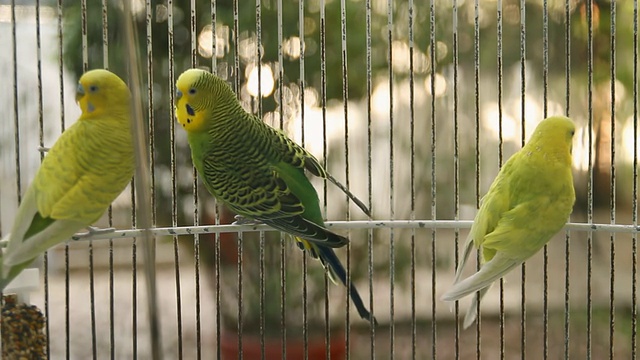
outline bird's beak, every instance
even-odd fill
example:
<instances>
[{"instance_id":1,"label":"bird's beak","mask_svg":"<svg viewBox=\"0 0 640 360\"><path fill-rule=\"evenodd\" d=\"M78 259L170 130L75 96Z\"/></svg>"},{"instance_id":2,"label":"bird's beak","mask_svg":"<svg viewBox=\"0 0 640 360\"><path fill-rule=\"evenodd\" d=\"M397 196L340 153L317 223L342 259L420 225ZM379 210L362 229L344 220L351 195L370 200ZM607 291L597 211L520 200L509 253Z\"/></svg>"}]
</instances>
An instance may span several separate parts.
<instances>
[{"instance_id":1,"label":"bird's beak","mask_svg":"<svg viewBox=\"0 0 640 360\"><path fill-rule=\"evenodd\" d=\"M81 98L85 95L85 91L83 85L80 83L79 82L76 90L76 94L75 99L77 104Z\"/></svg>"}]
</instances>

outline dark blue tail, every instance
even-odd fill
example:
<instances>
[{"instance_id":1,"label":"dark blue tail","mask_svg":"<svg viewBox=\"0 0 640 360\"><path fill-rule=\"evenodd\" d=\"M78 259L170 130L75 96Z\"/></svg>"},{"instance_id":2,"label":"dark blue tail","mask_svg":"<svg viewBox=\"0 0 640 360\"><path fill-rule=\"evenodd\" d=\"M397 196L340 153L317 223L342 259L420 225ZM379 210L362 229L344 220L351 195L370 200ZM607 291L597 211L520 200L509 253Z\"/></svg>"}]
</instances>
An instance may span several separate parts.
<instances>
[{"instance_id":1,"label":"dark blue tail","mask_svg":"<svg viewBox=\"0 0 640 360\"><path fill-rule=\"evenodd\" d=\"M347 287L346 270L335 253L332 248L321 246L315 246L319 252L320 260L329 270L333 275L333 277L340 279L343 284ZM350 296L361 318L371 322L375 325L377 325L377 321L366 308L361 297L352 281L349 287L350 287Z\"/></svg>"}]
</instances>

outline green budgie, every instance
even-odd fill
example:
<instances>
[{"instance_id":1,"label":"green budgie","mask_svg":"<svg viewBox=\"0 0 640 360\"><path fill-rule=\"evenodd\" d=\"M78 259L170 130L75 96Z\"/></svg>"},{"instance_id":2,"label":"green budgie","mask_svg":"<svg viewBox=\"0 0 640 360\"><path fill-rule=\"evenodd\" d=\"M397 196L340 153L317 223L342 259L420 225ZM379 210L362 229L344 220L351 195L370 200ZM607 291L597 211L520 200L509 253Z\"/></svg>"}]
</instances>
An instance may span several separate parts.
<instances>
[{"instance_id":1,"label":"green budgie","mask_svg":"<svg viewBox=\"0 0 640 360\"><path fill-rule=\"evenodd\" d=\"M221 79L207 71L199 69L190 69L181 74L176 84L177 91L175 104L177 120L187 132L193 162L209 192L216 198L242 217L258 221L291 235L296 239L300 248L308 251L311 256L320 260L332 279L338 279L347 286L346 271L333 249L348 244L348 239L327 230L322 217L317 193L304 173L305 169L316 176L326 177L335 182L312 155L291 140L283 133L269 126L243 109L231 88ZM360 316L364 319L375 322L366 308L355 286L350 284L350 294ZM368 212L362 203L356 201L359 206Z\"/></svg>"},{"instance_id":2,"label":"green budgie","mask_svg":"<svg viewBox=\"0 0 640 360\"><path fill-rule=\"evenodd\" d=\"M525 146L511 157L504 165L482 201L466 242L461 260L456 269L455 283L441 298L445 301L454 301L474 292L474 297L465 317L464 324L465 328L471 325L477 317L477 305L493 282L497 280L538 252L565 224L573 208L575 197L571 168L572 162L571 150L575 126L571 119L560 116L554 116L541 121ZM482 265L479 271L464 280L460 280L462 271L474 245L481 251Z\"/></svg>"},{"instance_id":3,"label":"green budgie","mask_svg":"<svg viewBox=\"0 0 640 360\"><path fill-rule=\"evenodd\" d=\"M39 255L51 247L68 239L77 232L97 221L112 202L124 189L133 177L134 159L130 127L130 93L125 83L116 75L106 70L87 71L79 80L76 95L76 100L82 111L79 119L62 134L46 155L35 177L26 192L18 210L11 233L6 236L7 246L2 255L2 277L0 284L2 289Z\"/></svg>"}]
</instances>

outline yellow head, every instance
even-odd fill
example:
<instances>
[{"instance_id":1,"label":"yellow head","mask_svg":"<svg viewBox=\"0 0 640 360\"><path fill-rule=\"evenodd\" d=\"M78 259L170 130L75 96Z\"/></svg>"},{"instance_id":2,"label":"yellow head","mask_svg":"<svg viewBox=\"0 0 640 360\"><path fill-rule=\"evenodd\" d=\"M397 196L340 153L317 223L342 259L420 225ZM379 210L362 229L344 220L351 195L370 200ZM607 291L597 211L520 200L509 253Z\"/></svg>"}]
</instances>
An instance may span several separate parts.
<instances>
[{"instance_id":1,"label":"yellow head","mask_svg":"<svg viewBox=\"0 0 640 360\"><path fill-rule=\"evenodd\" d=\"M575 123L570 119L563 116L555 116L544 119L539 123L526 146L531 150L538 148L544 147L546 152L555 154L559 157L563 157L570 162L573 137L575 133Z\"/></svg>"},{"instance_id":2,"label":"yellow head","mask_svg":"<svg viewBox=\"0 0 640 360\"><path fill-rule=\"evenodd\" d=\"M231 89L222 79L203 69L189 69L182 73L176 82L175 109L177 120L187 132L196 132L206 130L209 125L208 120L214 118L219 118L234 106L239 106L235 95Z\"/></svg>"},{"instance_id":3,"label":"yellow head","mask_svg":"<svg viewBox=\"0 0 640 360\"><path fill-rule=\"evenodd\" d=\"M80 77L77 88L75 98L81 109L82 113L81 118L90 118L102 116L106 112L113 114L119 110L129 113L130 93L128 87L118 76L106 70L100 69L87 71Z\"/></svg>"}]
</instances>

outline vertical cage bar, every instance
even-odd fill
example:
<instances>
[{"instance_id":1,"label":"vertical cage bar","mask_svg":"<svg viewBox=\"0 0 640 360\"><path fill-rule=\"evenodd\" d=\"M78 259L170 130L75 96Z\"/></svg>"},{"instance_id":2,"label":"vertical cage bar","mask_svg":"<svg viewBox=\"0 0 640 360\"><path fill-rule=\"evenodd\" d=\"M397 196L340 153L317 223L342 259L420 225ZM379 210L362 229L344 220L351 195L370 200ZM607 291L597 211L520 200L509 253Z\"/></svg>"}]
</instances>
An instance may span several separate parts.
<instances>
[{"instance_id":1,"label":"vertical cage bar","mask_svg":"<svg viewBox=\"0 0 640 360\"><path fill-rule=\"evenodd\" d=\"M43 110L42 65L42 57L41 34L41 23L40 0L36 0L35 10L36 32L36 59L37 85L38 89L37 93L38 119L38 139L40 148L44 148L44 127ZM40 160L44 159L44 152L40 150Z\"/></svg>"},{"instance_id":2,"label":"vertical cage bar","mask_svg":"<svg viewBox=\"0 0 640 360\"><path fill-rule=\"evenodd\" d=\"M342 92L344 123L344 141L345 151L344 155L345 163L345 180L346 188L350 189L349 172L349 121L348 102L349 98L348 89L347 37L346 10L346 0L341 0L340 7L341 19L341 52ZM351 337L349 324L350 322L350 310L351 280L351 241L346 245L346 283L345 302L346 306L345 329L345 343L347 358L349 355L350 343ZM350 221L349 197L345 196L345 219ZM350 230L347 234L350 235Z\"/></svg>"},{"instance_id":3,"label":"vertical cage bar","mask_svg":"<svg viewBox=\"0 0 640 360\"><path fill-rule=\"evenodd\" d=\"M132 333L132 352L135 358L137 354L137 238L133 238L132 247ZM132 208L130 220L134 229L138 227L136 212L136 202L135 177L131 182L131 189L130 193L132 204Z\"/></svg>"},{"instance_id":4,"label":"vertical cage bar","mask_svg":"<svg viewBox=\"0 0 640 360\"><path fill-rule=\"evenodd\" d=\"M44 117L42 69L42 46L41 27L42 23L41 18L41 11L40 0L36 0L35 10L36 30L37 85L38 87L38 106L39 150L44 149ZM48 260L48 251L45 251L43 255L43 267L44 289L45 335L46 337L45 349L48 359L50 356L50 346L49 315L49 283ZM44 159L44 152L40 150L40 162Z\"/></svg>"},{"instance_id":5,"label":"vertical cage bar","mask_svg":"<svg viewBox=\"0 0 640 360\"><path fill-rule=\"evenodd\" d=\"M59 81L61 85L60 92L60 98L61 118L60 122L61 132L64 132L66 125L65 126L64 99L64 65L63 28L63 0L58 0L57 7L58 42L59 61ZM70 359L70 332L69 309L69 245L65 241L64 250L65 276L65 304L64 308L65 328L65 358ZM49 341L51 338L49 335L48 337Z\"/></svg>"},{"instance_id":6,"label":"vertical cage bar","mask_svg":"<svg viewBox=\"0 0 640 360\"><path fill-rule=\"evenodd\" d=\"M503 163L504 155L503 122L503 63L503 5L502 0L498 0L497 9L497 81L498 79L497 90L498 118L498 167L501 168ZM499 305L500 309L499 313L500 351L500 359L505 359L505 321L504 284L504 278L499 278Z\"/></svg>"},{"instance_id":7,"label":"vertical cage bar","mask_svg":"<svg viewBox=\"0 0 640 360\"><path fill-rule=\"evenodd\" d=\"M430 104L431 108L430 113L431 127L430 125L431 158L430 181L430 189L431 201L430 208L432 221L437 219L437 208L436 204L437 194L437 178L436 174L437 152L436 144L437 140L436 107L436 64L438 60L436 36L436 17L435 0L430 1L430 19L429 42L431 63L429 85L431 94L430 99ZM436 253L436 229L431 229L431 242L430 246L431 258L431 309L431 334L432 348L431 357L437 359L437 348L436 344L437 334L437 322L436 307L438 300L436 296L437 274Z\"/></svg>"},{"instance_id":8,"label":"vertical cage bar","mask_svg":"<svg viewBox=\"0 0 640 360\"><path fill-rule=\"evenodd\" d=\"M238 261L237 268L238 302L237 325L237 334L238 358L243 359L243 323L244 319L243 314L243 271L242 266L244 254L243 251L243 236L242 232L238 232L237 237L237 243ZM240 78L239 47L239 19L238 0L233 0L232 4L233 20L233 50L234 48L233 57L234 62L233 73L233 90L240 101Z\"/></svg>"},{"instance_id":9,"label":"vertical cage bar","mask_svg":"<svg viewBox=\"0 0 640 360\"><path fill-rule=\"evenodd\" d=\"M95 294L94 257L93 240L89 240L88 246L89 248L89 275L90 307L91 340L92 346L92 351L93 359L97 359L97 340L96 307Z\"/></svg>"},{"instance_id":10,"label":"vertical cage bar","mask_svg":"<svg viewBox=\"0 0 640 360\"><path fill-rule=\"evenodd\" d=\"M564 10L564 25L565 75L565 114L568 118L571 113L571 104L570 100L571 88L571 42L570 38L571 32L571 7L570 0L566 0ZM570 266L570 231L565 231L565 250L564 303L564 357L568 358L570 354Z\"/></svg>"},{"instance_id":11,"label":"vertical cage bar","mask_svg":"<svg viewBox=\"0 0 640 360\"><path fill-rule=\"evenodd\" d=\"M543 0L542 23L542 65L543 97L543 118L548 117L548 69L549 65L548 42L549 35L548 4L548 0ZM543 247L543 331L543 359L548 359L549 353L549 347L548 340L549 330L548 321L549 317L548 288L548 264L549 260L548 251L548 246L546 243Z\"/></svg>"},{"instance_id":12,"label":"vertical cage bar","mask_svg":"<svg viewBox=\"0 0 640 360\"><path fill-rule=\"evenodd\" d=\"M12 97L14 121L14 153L16 184L16 195L19 204L22 199L21 179L20 152L19 109L18 94L18 80L17 43L17 25L15 4L15 0L11 0L11 6L10 10L11 14L11 37L12 59Z\"/></svg>"},{"instance_id":13,"label":"vertical cage bar","mask_svg":"<svg viewBox=\"0 0 640 360\"><path fill-rule=\"evenodd\" d=\"M322 165L326 170L327 166L327 156L328 152L327 145L327 123L326 119L327 105L327 89L326 66L326 5L325 0L320 0L320 66L321 88L322 133L323 144L322 157ZM325 312L325 350L327 354L330 352L330 332L329 309L329 285L328 276L325 275L324 280L325 298L324 296ZM323 213L326 218L327 210L327 183L325 179L323 182Z\"/></svg>"},{"instance_id":14,"label":"vertical cage bar","mask_svg":"<svg viewBox=\"0 0 640 360\"><path fill-rule=\"evenodd\" d=\"M215 337L216 343L215 350L217 359L221 359L221 334L222 330L221 317L221 302L220 273L221 233L216 233L214 237L215 241L214 267L215 313L215 330ZM217 24L217 0L211 0L210 4L211 18L212 41L211 48L211 69L213 74L217 74L217 53L218 49L217 44L217 32L216 28ZM221 208L217 201L214 209L215 225L220 224L220 216Z\"/></svg>"},{"instance_id":15,"label":"vertical cage bar","mask_svg":"<svg viewBox=\"0 0 640 360\"><path fill-rule=\"evenodd\" d=\"M300 118L301 120L300 129L302 136L302 146L305 146L305 97L304 93L305 89L305 83L304 56L305 46L304 7L305 3L304 0L300 0L298 6L298 35L300 39L300 51L299 66L300 76L299 80L300 92ZM302 330L303 352L307 358L309 351L309 325L308 312L309 308L307 267L309 258L306 251L302 251ZM282 64L283 57L282 50L282 26L278 26L278 64ZM282 1L278 0L278 13L279 17L278 24L282 24ZM283 94L280 90L280 112L283 113ZM280 86L282 87L284 82L281 72L279 72ZM279 69L283 69L280 65Z\"/></svg>"},{"instance_id":16,"label":"vertical cage bar","mask_svg":"<svg viewBox=\"0 0 640 360\"><path fill-rule=\"evenodd\" d=\"M221 359L221 341L222 323L221 316L222 318L221 309L221 270L220 266L221 260L221 238L220 233L216 233L215 238L215 245L214 268L215 278L214 282L215 292L215 314L216 318L215 323L216 333L215 337L216 343L215 347L216 355L216 359ZM215 224L219 226L220 222L221 205L216 205L215 218ZM215 35L214 37L214 44L215 42Z\"/></svg>"},{"instance_id":17,"label":"vertical cage bar","mask_svg":"<svg viewBox=\"0 0 640 360\"><path fill-rule=\"evenodd\" d=\"M242 266L244 257L243 248L243 233L238 231L237 238L237 254L238 252L237 264L238 302L237 325L237 332L238 336L237 340L238 352L238 358L243 360L243 323L244 319L243 314L243 284L243 273Z\"/></svg>"},{"instance_id":18,"label":"vertical cage bar","mask_svg":"<svg viewBox=\"0 0 640 360\"><path fill-rule=\"evenodd\" d=\"M408 5L408 30L409 52L409 102L410 124L410 219L415 220L416 199L415 180L415 88L414 65L414 0L409 0ZM416 359L417 351L416 347L417 339L416 299L416 248L415 243L416 237L416 233L415 229L411 229L410 244L410 291L411 313L411 355L412 359ZM433 346L437 345L434 340Z\"/></svg>"},{"instance_id":19,"label":"vertical cage bar","mask_svg":"<svg viewBox=\"0 0 640 360\"><path fill-rule=\"evenodd\" d=\"M89 240L88 247L89 275L90 308L91 345L93 359L97 359L97 344L95 304L95 292L94 269L94 259L93 240ZM81 2L82 43L83 65L83 72L89 71L88 44L88 16L87 1L83 0Z\"/></svg>"},{"instance_id":20,"label":"vertical cage bar","mask_svg":"<svg viewBox=\"0 0 640 360\"><path fill-rule=\"evenodd\" d=\"M265 236L264 232L260 232L259 235L259 258L260 296L260 321L259 330L261 357L264 360L266 356L265 349ZM262 119L263 110L262 107L262 60L262 13L261 2L260 0L256 0L256 45L256 60L258 84L257 89L257 116Z\"/></svg>"},{"instance_id":21,"label":"vertical cage bar","mask_svg":"<svg viewBox=\"0 0 640 360\"><path fill-rule=\"evenodd\" d=\"M389 103L389 195L389 211L391 220L395 220L394 187L394 126L395 122L394 115L394 97L393 50L393 28L394 24L393 20L393 0L387 0L387 35L388 47L387 51L388 63ZM390 316L389 323L390 358L394 358L395 354L395 239L394 237L395 233L393 227L389 231L389 289L390 303L389 314Z\"/></svg>"},{"instance_id":22,"label":"vertical cage bar","mask_svg":"<svg viewBox=\"0 0 640 360\"><path fill-rule=\"evenodd\" d=\"M220 233L216 233L215 238L214 274L215 279L214 281L215 295L214 297L216 302L215 307L215 314L216 318L215 323L216 335L215 333L216 346L215 344L216 359L221 359L221 334L222 330L221 309L221 295L220 297L221 289L221 271L220 267L221 255L221 240ZM218 225L220 224L221 205L215 205L215 224ZM215 36L214 41L215 43Z\"/></svg>"},{"instance_id":23,"label":"vertical cage bar","mask_svg":"<svg viewBox=\"0 0 640 360\"><path fill-rule=\"evenodd\" d=\"M526 101L526 19L526 0L520 0L520 69L521 81L520 85L521 105L521 145L525 146L526 130L526 111L525 107ZM524 360L526 357L526 263L522 263L521 268L521 337L520 341L521 349L521 359Z\"/></svg>"},{"instance_id":24,"label":"vertical cage bar","mask_svg":"<svg viewBox=\"0 0 640 360\"><path fill-rule=\"evenodd\" d=\"M138 348L138 316L137 311L138 307L137 303L138 297L138 292L137 288L138 284L137 271L137 238L133 238L132 247L132 320L132 352L133 358L137 358ZM133 179L131 183L131 195L132 205L131 220L133 228L137 228L136 206L135 179Z\"/></svg>"},{"instance_id":25,"label":"vertical cage bar","mask_svg":"<svg viewBox=\"0 0 640 360\"><path fill-rule=\"evenodd\" d=\"M217 14L217 5L216 7L217 1L215 0L211 0L210 3L212 35L211 52L212 56L211 57L211 69L213 74L217 74L217 33L216 28L217 20L216 22Z\"/></svg>"},{"instance_id":26,"label":"vertical cage bar","mask_svg":"<svg viewBox=\"0 0 640 360\"><path fill-rule=\"evenodd\" d=\"M38 90L37 94L38 110L38 131L39 145L40 149L44 149L44 138L43 93L42 70L42 53L41 30L41 13L40 0L36 0L35 9L36 33L36 51L37 73L37 84ZM48 315L49 317L48 306L48 288L49 284L48 267L48 252L45 251L43 260L44 262L43 270L44 282L44 294L45 312L47 320L45 320L46 350L47 357L50 356L50 345ZM44 152L40 150L40 161L44 160Z\"/></svg>"},{"instance_id":27,"label":"vertical cage bar","mask_svg":"<svg viewBox=\"0 0 640 360\"><path fill-rule=\"evenodd\" d=\"M610 223L615 225L616 219L616 168L615 164L616 158L616 0L610 2L610 100L610 190ZM614 359L614 349L615 325L616 321L615 312L615 267L616 253L615 242L616 238L615 233L610 233L610 286L609 309L609 358Z\"/></svg>"},{"instance_id":28,"label":"vertical cage bar","mask_svg":"<svg viewBox=\"0 0 640 360\"><path fill-rule=\"evenodd\" d=\"M479 20L480 12L479 0L475 0L474 5L474 94L475 113L474 115L475 125L475 175L475 181L476 209L478 209L480 204L480 100L479 96L480 80L479 76L480 62L480 24ZM476 323L476 359L481 360L481 320L480 301L475 304L477 316ZM476 270L480 269L480 251L476 251Z\"/></svg>"},{"instance_id":29,"label":"vertical cage bar","mask_svg":"<svg viewBox=\"0 0 640 360\"><path fill-rule=\"evenodd\" d=\"M300 51L299 66L300 76L299 80L300 92L300 111L302 142L304 148L306 138L304 129L305 121L305 97L304 95L305 87L304 53L305 49L304 4L304 0L300 0L298 4L298 35L300 38ZM309 351L309 325L308 312L309 308L308 293L308 277L307 271L308 259L307 252L303 250L302 255L302 330L303 352L307 358ZM282 89L284 81L281 71L283 58L282 49L282 0L278 0L278 71L280 88ZM280 90L280 113L283 113L283 94Z\"/></svg>"},{"instance_id":30,"label":"vertical cage bar","mask_svg":"<svg viewBox=\"0 0 640 360\"><path fill-rule=\"evenodd\" d=\"M178 236L173 235L174 268L176 292L176 315L177 357L182 359L183 353L182 328L182 300L181 295L180 260ZM170 121L170 161L171 183L171 222L173 227L176 227L178 222L178 201L177 178L176 150L175 135L175 121ZM170 103L173 104L175 95L175 86L174 82L175 76L174 32L174 7L173 0L168 0L167 5L167 11L169 72L168 81ZM173 106L170 106L170 118L175 120L175 110Z\"/></svg>"},{"instance_id":31,"label":"vertical cage bar","mask_svg":"<svg viewBox=\"0 0 640 360\"><path fill-rule=\"evenodd\" d=\"M633 186L632 209L632 223L637 226L638 214L638 138L636 134L638 134L638 37L638 1L634 0L633 9L633 78L632 82L633 86L633 160ZM637 318L638 314L637 305L637 266L638 262L637 243L637 233L632 234L632 272L631 285L632 289L631 300L631 359L635 360L637 357Z\"/></svg>"},{"instance_id":32,"label":"vertical cage bar","mask_svg":"<svg viewBox=\"0 0 640 360\"><path fill-rule=\"evenodd\" d=\"M457 0L453 0L452 5L452 32L453 72L453 105L454 141L454 212L455 220L459 220L460 214L460 179L459 142L460 138L459 127L459 42L458 15L458 4ZM460 311L459 302L455 301L453 310L454 316L454 355L456 360L460 359L460 329L458 321ZM454 266L459 263L459 228L454 229Z\"/></svg>"},{"instance_id":33,"label":"vertical cage bar","mask_svg":"<svg viewBox=\"0 0 640 360\"><path fill-rule=\"evenodd\" d=\"M256 46L255 48L256 52L256 56L255 63L256 61L257 79L257 92L256 101L257 111L256 113L259 118L262 118L262 93L261 89L262 79L261 65L262 65L261 59L262 55L261 40L262 42L261 17L262 13L260 0L256 0L255 7L256 5L256 10L255 14L256 18L255 22L256 26Z\"/></svg>"},{"instance_id":34,"label":"vertical cage bar","mask_svg":"<svg viewBox=\"0 0 640 360\"><path fill-rule=\"evenodd\" d=\"M259 235L260 239L259 250L259 264L260 286L260 327L259 331L261 354L261 359L266 359L265 346L265 299L266 295L265 284L265 233L260 231ZM257 87L260 88L260 85Z\"/></svg>"},{"instance_id":35,"label":"vertical cage bar","mask_svg":"<svg viewBox=\"0 0 640 360\"><path fill-rule=\"evenodd\" d=\"M548 46L549 40L549 25L548 0L543 0L542 15L542 66L543 98L543 116L545 119L548 115L548 99L549 55ZM547 339L545 335L545 345L544 351L545 357L548 355L547 350ZM545 261L545 275L547 271L546 260ZM548 329L544 329L546 334ZM545 291L546 293L546 286Z\"/></svg>"},{"instance_id":36,"label":"vertical cage bar","mask_svg":"<svg viewBox=\"0 0 640 360\"><path fill-rule=\"evenodd\" d=\"M280 316L281 334L282 360L286 360L287 349L286 347L287 341L286 318L287 320L286 311L287 302L286 299L286 276L287 268L286 245L284 235L281 234L280 239L280 258L281 294L280 292L281 300L281 318ZM326 287L326 279L325 281L325 289Z\"/></svg>"},{"instance_id":37,"label":"vertical cage bar","mask_svg":"<svg viewBox=\"0 0 640 360\"><path fill-rule=\"evenodd\" d=\"M197 64L197 36L196 27L197 23L196 12L196 0L190 0L189 13L189 26L190 50L189 55L190 65L194 68Z\"/></svg>"},{"instance_id":38,"label":"vertical cage bar","mask_svg":"<svg viewBox=\"0 0 640 360\"><path fill-rule=\"evenodd\" d=\"M372 45L372 16L371 0L365 0L366 62L366 86L367 146L367 203L372 214L374 210L373 208L372 169ZM374 238L373 229L368 229L367 236L367 253L369 297L369 307L372 318L375 316L373 289L373 279L374 273L373 260L374 256L373 247L373 240ZM371 359L375 359L375 326L369 326L370 353Z\"/></svg>"},{"instance_id":39,"label":"vertical cage bar","mask_svg":"<svg viewBox=\"0 0 640 360\"><path fill-rule=\"evenodd\" d=\"M570 242L571 238L569 230L565 234L565 272L564 281L565 285L564 298L564 323L563 327L564 337L564 358L568 358L570 354Z\"/></svg>"},{"instance_id":40,"label":"vertical cage bar","mask_svg":"<svg viewBox=\"0 0 640 360\"><path fill-rule=\"evenodd\" d=\"M284 79L283 56L283 7L282 0L277 0L277 26L278 30L277 39L278 49L277 53L278 57L277 70L279 98L278 100L279 110L279 128L284 129ZM287 264L286 259L286 255L287 245L285 241L285 235L280 232L281 265L281 292L282 300L281 317L282 339L282 359L286 360L287 356L287 331L286 326L287 322L286 307L286 268ZM325 286L327 281L325 275ZM325 186L325 196L326 194L326 184Z\"/></svg>"},{"instance_id":41,"label":"vertical cage bar","mask_svg":"<svg viewBox=\"0 0 640 360\"><path fill-rule=\"evenodd\" d=\"M109 318L110 358L115 359L115 331L114 327L115 320L114 287L114 274L113 267L114 263L113 248L113 239L108 239L108 275L109 293L108 297L109 307ZM102 50L103 66L107 71L109 68L109 46L108 9L107 0L101 0L102 18ZM109 227L113 227L113 209L111 205L108 208L108 223Z\"/></svg>"},{"instance_id":42,"label":"vertical cage bar","mask_svg":"<svg viewBox=\"0 0 640 360\"><path fill-rule=\"evenodd\" d=\"M84 74L88 69L88 50L87 27L87 0L81 0L81 29L82 51L82 68Z\"/></svg>"},{"instance_id":43,"label":"vertical cage bar","mask_svg":"<svg viewBox=\"0 0 640 360\"><path fill-rule=\"evenodd\" d=\"M70 308L69 304L70 300L70 284L69 267L70 259L69 252L69 248L68 244L65 244L65 307L65 358L68 360L70 359L71 352L70 345Z\"/></svg>"},{"instance_id":44,"label":"vertical cage bar","mask_svg":"<svg viewBox=\"0 0 640 360\"><path fill-rule=\"evenodd\" d=\"M593 222L593 191L594 179L593 156L592 148L593 144L593 67L593 4L589 2L585 4L586 10L588 34L587 41L587 70L588 92L588 126L587 130L588 136L588 169L587 192L587 223ZM593 257L593 233L589 232L587 236L587 301L586 350L586 358L591 359L592 343L592 310L593 305L592 300L592 279Z\"/></svg>"},{"instance_id":45,"label":"vertical cage bar","mask_svg":"<svg viewBox=\"0 0 640 360\"><path fill-rule=\"evenodd\" d=\"M149 122L148 126L149 138L149 143L150 181L151 207L152 211L151 216L152 226L156 228L157 214L156 204L155 173L155 156L153 156L155 149L155 134L154 99L155 95L154 88L154 73L153 69L154 65L153 56L153 30L152 22L153 10L151 0L146 0L145 8L146 24L146 37L147 85L147 114Z\"/></svg>"},{"instance_id":46,"label":"vertical cage bar","mask_svg":"<svg viewBox=\"0 0 640 360\"><path fill-rule=\"evenodd\" d=\"M194 252L194 271L195 293L195 305L196 359L202 359L202 337L201 314L201 299L200 276L200 234L194 234L193 244ZM196 0L191 0L190 9L191 9L190 16L191 50L191 66L196 68L197 62L197 33ZM192 170L193 179L192 183L193 205L193 219L195 227L200 224L199 211L199 202L198 179L196 168L193 165ZM214 53L211 57L215 57Z\"/></svg>"},{"instance_id":47,"label":"vertical cage bar","mask_svg":"<svg viewBox=\"0 0 640 360\"><path fill-rule=\"evenodd\" d=\"M281 326L282 330L281 335L281 343L283 351L282 354L282 359L285 360L287 355L287 328L286 330L287 318L286 310L287 308L287 303L286 299L287 295L286 284L287 262L287 245L285 235L281 233L280 238L281 259L280 257L281 265ZM326 315L328 320L328 301L326 301ZM325 278L325 290L328 286L328 280ZM280 116L282 120L283 115L281 112ZM329 346L327 342L327 350Z\"/></svg>"},{"instance_id":48,"label":"vertical cage bar","mask_svg":"<svg viewBox=\"0 0 640 360\"><path fill-rule=\"evenodd\" d=\"M64 131L65 126L64 89L63 39L63 23L62 0L58 0L56 6L57 33L58 69L58 80L60 84L59 94L60 102L60 125L61 131ZM45 322L47 343L46 347L47 355L50 358L51 350L51 343L50 318L49 303L50 299L49 284L49 275L48 271L49 259L48 253L45 253L43 266L45 270L44 294L46 323ZM66 348L68 349L68 326L65 326L65 343L67 344ZM68 246L65 242L65 259L68 254ZM68 313L65 306L65 325L68 325L66 313L67 315ZM65 269L65 277L67 272Z\"/></svg>"},{"instance_id":49,"label":"vertical cage bar","mask_svg":"<svg viewBox=\"0 0 640 360\"><path fill-rule=\"evenodd\" d=\"M234 51L233 56L234 63L233 70L235 76L233 76L233 89L235 93L239 96L240 92L240 67L239 44L239 19L238 0L233 0L232 4L233 8L233 41L234 45L233 47Z\"/></svg>"}]
</instances>

